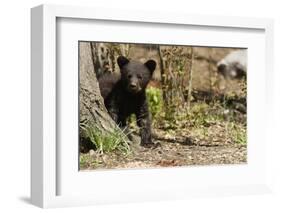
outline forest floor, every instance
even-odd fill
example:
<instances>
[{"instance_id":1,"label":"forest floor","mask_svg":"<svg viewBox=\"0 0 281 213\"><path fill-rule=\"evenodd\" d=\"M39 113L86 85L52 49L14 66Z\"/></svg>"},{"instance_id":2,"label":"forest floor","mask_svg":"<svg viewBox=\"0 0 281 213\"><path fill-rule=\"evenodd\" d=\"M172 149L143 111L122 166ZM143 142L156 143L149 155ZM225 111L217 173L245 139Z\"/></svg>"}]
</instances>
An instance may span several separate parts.
<instances>
[{"instance_id":1,"label":"forest floor","mask_svg":"<svg viewBox=\"0 0 281 213\"><path fill-rule=\"evenodd\" d=\"M80 170L104 169L137 168L146 168L169 167L179 166L198 165L207 165L230 164L237 164L246 163L247 159L247 150L246 145L236 144L208 145L188 145L177 143L173 143L161 141L155 141L160 143L161 145L154 149L149 149L138 146L132 146L132 153L125 155L115 153L111 153L100 155L92 150L89 153L80 155L81 162L80 163Z\"/></svg>"},{"instance_id":2,"label":"forest floor","mask_svg":"<svg viewBox=\"0 0 281 213\"><path fill-rule=\"evenodd\" d=\"M237 111L235 116L227 111L226 116L218 117L218 113L223 115L223 112L219 112L216 105L216 111L210 106L203 107L200 105L199 113L193 112L193 117L178 119L173 122L172 121L153 123L153 141L158 145L153 148L145 148L139 145L139 142L135 141L130 143L130 151L127 153L122 153L117 151L108 153L102 153L92 150L87 153L80 153L80 170L124 168L148 168L201 165L236 164L242 164L247 162L246 124L246 115ZM139 132L134 122L130 125L130 129L134 129L135 133Z\"/></svg>"}]
</instances>

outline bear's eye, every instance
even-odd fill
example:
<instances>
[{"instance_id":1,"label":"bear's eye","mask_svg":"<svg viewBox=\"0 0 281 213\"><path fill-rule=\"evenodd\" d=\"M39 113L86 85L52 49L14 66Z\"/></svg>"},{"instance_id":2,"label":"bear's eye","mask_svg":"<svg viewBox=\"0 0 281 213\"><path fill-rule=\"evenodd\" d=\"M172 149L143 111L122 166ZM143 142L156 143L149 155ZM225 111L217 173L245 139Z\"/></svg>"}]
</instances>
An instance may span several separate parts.
<instances>
[{"instance_id":1,"label":"bear's eye","mask_svg":"<svg viewBox=\"0 0 281 213\"><path fill-rule=\"evenodd\" d=\"M130 73L128 76L129 79L133 77L132 76Z\"/></svg>"},{"instance_id":2,"label":"bear's eye","mask_svg":"<svg viewBox=\"0 0 281 213\"><path fill-rule=\"evenodd\" d=\"M141 75L137 75L137 78L141 80L142 80L142 76Z\"/></svg>"}]
</instances>

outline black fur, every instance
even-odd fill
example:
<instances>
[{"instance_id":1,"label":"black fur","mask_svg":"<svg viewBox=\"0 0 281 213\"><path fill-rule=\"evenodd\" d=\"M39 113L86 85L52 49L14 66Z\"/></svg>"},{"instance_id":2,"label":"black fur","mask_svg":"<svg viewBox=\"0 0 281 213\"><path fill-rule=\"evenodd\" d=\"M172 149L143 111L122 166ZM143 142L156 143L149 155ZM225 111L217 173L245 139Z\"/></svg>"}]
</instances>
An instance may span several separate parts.
<instances>
[{"instance_id":1,"label":"black fur","mask_svg":"<svg viewBox=\"0 0 281 213\"><path fill-rule=\"evenodd\" d=\"M107 74L103 76L99 79L100 90L105 102L105 105L109 113L116 123L122 127L125 127L127 122L128 117L132 114L135 114L137 119L137 123L140 128L141 140L141 145L145 146L149 146L152 144L151 133L151 125L150 114L146 98L145 90L151 78L156 66L156 61L150 60L143 64L139 62L133 61L129 61L126 57L120 56L117 60L120 70L121 75L111 74Z\"/></svg>"}]
</instances>

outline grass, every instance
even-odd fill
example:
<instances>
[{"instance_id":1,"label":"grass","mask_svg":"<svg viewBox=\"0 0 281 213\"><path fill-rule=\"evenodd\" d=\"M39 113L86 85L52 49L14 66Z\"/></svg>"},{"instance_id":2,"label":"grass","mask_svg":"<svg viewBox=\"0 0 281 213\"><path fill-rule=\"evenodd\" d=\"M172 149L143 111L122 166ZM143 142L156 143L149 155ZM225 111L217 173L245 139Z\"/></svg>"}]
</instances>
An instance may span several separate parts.
<instances>
[{"instance_id":1,"label":"grass","mask_svg":"<svg viewBox=\"0 0 281 213\"><path fill-rule=\"evenodd\" d=\"M91 157L90 155L80 155L80 168L96 167L98 164L98 162L92 158Z\"/></svg>"},{"instance_id":2,"label":"grass","mask_svg":"<svg viewBox=\"0 0 281 213\"><path fill-rule=\"evenodd\" d=\"M202 101L193 103L188 111L182 110L173 115L156 117L153 122L154 126L153 128L158 128L164 130L167 134L174 135L188 135L200 141L220 141L223 143L229 141L239 144L243 145L247 144L246 123L245 117L238 119L233 110L228 109L219 102L213 102L209 104Z\"/></svg>"},{"instance_id":3,"label":"grass","mask_svg":"<svg viewBox=\"0 0 281 213\"><path fill-rule=\"evenodd\" d=\"M81 124L81 128L83 128L85 132L85 137L89 138L90 140L95 146L97 150L96 151L101 154L110 152L115 151L117 150L126 155L126 154L130 153L130 149L129 142L127 138L128 132L127 134L125 133L126 129L121 130L121 129L117 127L111 132L104 132L95 126L82 126Z\"/></svg>"},{"instance_id":4,"label":"grass","mask_svg":"<svg viewBox=\"0 0 281 213\"><path fill-rule=\"evenodd\" d=\"M169 134L174 134L178 130L187 131L192 130L191 134L193 134L197 137L206 140L213 140L213 137L219 137L216 135L221 135L221 140L229 140L239 144L246 144L247 142L246 125L245 127L246 121L243 117L241 121L236 115L234 111L229 109L224 102L214 101L208 104L203 101L194 103L192 103L190 110L184 109L180 110L175 108L169 113L165 112L162 95L162 90L154 87L149 87L146 92L149 108L153 118L153 128L160 128L164 130ZM227 99L232 94L228 94Z\"/></svg>"},{"instance_id":5,"label":"grass","mask_svg":"<svg viewBox=\"0 0 281 213\"><path fill-rule=\"evenodd\" d=\"M228 131L230 136L233 141L234 142L239 144L246 145L247 143L247 134L246 129L245 127L235 123L231 122L230 122L227 128L228 128Z\"/></svg>"},{"instance_id":6,"label":"grass","mask_svg":"<svg viewBox=\"0 0 281 213\"><path fill-rule=\"evenodd\" d=\"M200 133L203 138L210 136L210 140L216 135L217 138L219 134L222 140L230 140L235 143L245 145L247 144L247 140L246 121L242 120L238 122L234 115L232 111L224 107L219 103L214 102L210 106L205 103L196 103L191 109L187 116L189 124L195 130L199 130L196 132Z\"/></svg>"},{"instance_id":7,"label":"grass","mask_svg":"<svg viewBox=\"0 0 281 213\"><path fill-rule=\"evenodd\" d=\"M223 116L222 115L219 111L220 110L216 105L212 106L207 105L206 103L202 102L203 103L198 103L194 104L190 110L187 114L186 117L189 121L191 126L200 127L204 126L208 126L211 124L222 121L223 120Z\"/></svg>"}]
</instances>

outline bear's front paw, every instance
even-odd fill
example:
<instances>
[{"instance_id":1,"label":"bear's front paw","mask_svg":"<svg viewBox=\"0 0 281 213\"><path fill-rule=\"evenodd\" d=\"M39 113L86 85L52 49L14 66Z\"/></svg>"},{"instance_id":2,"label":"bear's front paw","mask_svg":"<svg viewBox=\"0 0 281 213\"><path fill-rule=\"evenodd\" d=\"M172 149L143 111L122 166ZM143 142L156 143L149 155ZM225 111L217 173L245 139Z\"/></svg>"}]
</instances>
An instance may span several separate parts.
<instances>
[{"instance_id":1,"label":"bear's front paw","mask_svg":"<svg viewBox=\"0 0 281 213\"><path fill-rule=\"evenodd\" d=\"M150 148L154 149L158 147L161 147L161 144L159 142L155 143L154 144L151 140L150 142L147 142L143 143L142 141L141 146L142 146L146 148Z\"/></svg>"}]
</instances>

